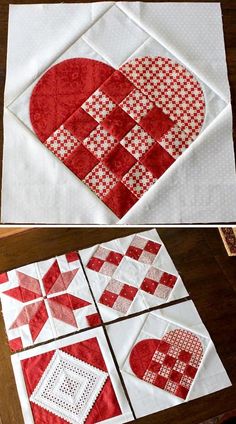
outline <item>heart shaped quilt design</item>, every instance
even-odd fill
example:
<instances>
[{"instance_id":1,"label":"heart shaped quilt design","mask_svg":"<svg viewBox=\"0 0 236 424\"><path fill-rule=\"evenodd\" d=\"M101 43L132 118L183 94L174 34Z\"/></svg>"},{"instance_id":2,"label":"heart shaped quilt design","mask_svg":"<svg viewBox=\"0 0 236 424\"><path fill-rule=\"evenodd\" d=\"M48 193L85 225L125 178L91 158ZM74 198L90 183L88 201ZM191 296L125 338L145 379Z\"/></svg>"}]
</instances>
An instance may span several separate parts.
<instances>
[{"instance_id":1,"label":"heart shaped quilt design","mask_svg":"<svg viewBox=\"0 0 236 424\"><path fill-rule=\"evenodd\" d=\"M166 333L162 339L146 339L142 340L135 345L130 354L129 361L132 370L137 377L182 399L186 399L203 357L203 346L201 341L198 336L189 331L181 329L176 329Z\"/></svg>"},{"instance_id":2,"label":"heart shaped quilt design","mask_svg":"<svg viewBox=\"0 0 236 424\"><path fill-rule=\"evenodd\" d=\"M34 88L30 100L30 117L33 129L42 143L51 151L82 181L120 218L129 210L191 144L200 132L205 117L205 103L202 88L194 76L181 65L168 58L158 57L143 57L127 61L118 71L106 64L95 60L82 58L65 60L53 66L43 75Z\"/></svg>"}]
</instances>

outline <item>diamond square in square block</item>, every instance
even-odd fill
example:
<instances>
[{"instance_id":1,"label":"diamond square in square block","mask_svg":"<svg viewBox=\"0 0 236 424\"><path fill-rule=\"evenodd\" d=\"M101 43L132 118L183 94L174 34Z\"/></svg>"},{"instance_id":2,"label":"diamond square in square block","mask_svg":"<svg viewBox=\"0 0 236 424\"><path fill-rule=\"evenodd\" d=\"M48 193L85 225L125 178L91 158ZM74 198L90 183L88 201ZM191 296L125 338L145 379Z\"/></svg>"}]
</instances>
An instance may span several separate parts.
<instances>
[{"instance_id":1,"label":"diamond square in square block","mask_svg":"<svg viewBox=\"0 0 236 424\"><path fill-rule=\"evenodd\" d=\"M100 122L104 120L116 106L114 102L108 97L99 89L93 93L83 104L81 107L98 122Z\"/></svg>"},{"instance_id":2,"label":"diamond square in square block","mask_svg":"<svg viewBox=\"0 0 236 424\"><path fill-rule=\"evenodd\" d=\"M138 198L142 197L143 194L154 184L156 180L148 170L141 164L140 163L136 163L126 174L123 178L122 181Z\"/></svg>"},{"instance_id":3,"label":"diamond square in square block","mask_svg":"<svg viewBox=\"0 0 236 424\"><path fill-rule=\"evenodd\" d=\"M144 263L151 264L153 263L156 257L157 256L144 250L141 255L140 257L140 261Z\"/></svg>"},{"instance_id":4,"label":"diamond square in square block","mask_svg":"<svg viewBox=\"0 0 236 424\"><path fill-rule=\"evenodd\" d=\"M89 261L87 265L87 269L88 268L94 271L99 272L103 264L104 264L104 260L94 257L92 257Z\"/></svg>"},{"instance_id":5,"label":"diamond square in square block","mask_svg":"<svg viewBox=\"0 0 236 424\"><path fill-rule=\"evenodd\" d=\"M158 143L155 143L141 159L141 163L152 173L153 177L158 178L160 178L163 173L175 162L174 158L171 157L168 152L163 149Z\"/></svg>"},{"instance_id":6,"label":"diamond square in square block","mask_svg":"<svg viewBox=\"0 0 236 424\"><path fill-rule=\"evenodd\" d=\"M170 288L164 285L160 284L158 284L156 289L154 293L154 295L162 299L163 299L167 300L170 294L171 290Z\"/></svg>"},{"instance_id":7,"label":"diamond square in square block","mask_svg":"<svg viewBox=\"0 0 236 424\"><path fill-rule=\"evenodd\" d=\"M162 112L162 110L155 106L140 120L139 125L147 132L157 141L159 141L164 135L166 133L172 128L175 124L167 115Z\"/></svg>"},{"instance_id":8,"label":"diamond square in square block","mask_svg":"<svg viewBox=\"0 0 236 424\"><path fill-rule=\"evenodd\" d=\"M106 157L104 161L105 166L106 166L115 174L117 178L122 178L129 170L134 164L136 160L133 156L128 153L126 149L125 150L121 144L117 144L112 150Z\"/></svg>"},{"instance_id":9,"label":"diamond square in square block","mask_svg":"<svg viewBox=\"0 0 236 424\"><path fill-rule=\"evenodd\" d=\"M121 261L123 257L123 255L119 253L114 251L110 251L106 259L106 261L115 265L118 266Z\"/></svg>"},{"instance_id":10,"label":"diamond square in square block","mask_svg":"<svg viewBox=\"0 0 236 424\"><path fill-rule=\"evenodd\" d=\"M158 284L157 282L148 278L145 278L142 283L140 287L140 289L150 294L154 294Z\"/></svg>"},{"instance_id":11,"label":"diamond square in square block","mask_svg":"<svg viewBox=\"0 0 236 424\"><path fill-rule=\"evenodd\" d=\"M100 90L113 100L116 104L120 103L134 88L133 84L126 78L124 74L117 70L104 82L100 88Z\"/></svg>"},{"instance_id":12,"label":"diamond square in square block","mask_svg":"<svg viewBox=\"0 0 236 424\"><path fill-rule=\"evenodd\" d=\"M78 140L82 141L95 129L98 124L90 115L81 108L79 108L70 116L64 124L65 128L70 131L70 133L74 135Z\"/></svg>"},{"instance_id":13,"label":"diamond square in square block","mask_svg":"<svg viewBox=\"0 0 236 424\"><path fill-rule=\"evenodd\" d=\"M135 287L131 286L127 284L124 284L120 293L120 297L121 296L131 301L133 300L136 295L138 291L139 290Z\"/></svg>"},{"instance_id":14,"label":"diamond square in square block","mask_svg":"<svg viewBox=\"0 0 236 424\"><path fill-rule=\"evenodd\" d=\"M99 300L99 303L101 303L109 307L113 307L113 306L115 302L118 297L118 295L107 290L105 290L102 294Z\"/></svg>"},{"instance_id":15,"label":"diamond square in square block","mask_svg":"<svg viewBox=\"0 0 236 424\"><path fill-rule=\"evenodd\" d=\"M154 104L150 101L148 97L144 95L141 91L135 88L124 98L124 100L120 103L120 107L137 122L138 122L147 115L148 111L150 111L154 106Z\"/></svg>"},{"instance_id":16,"label":"diamond square in square block","mask_svg":"<svg viewBox=\"0 0 236 424\"><path fill-rule=\"evenodd\" d=\"M134 120L118 106L117 107L113 109L111 113L102 121L102 125L116 140L120 141L135 125L136 124Z\"/></svg>"},{"instance_id":17,"label":"diamond square in square block","mask_svg":"<svg viewBox=\"0 0 236 424\"><path fill-rule=\"evenodd\" d=\"M110 134L100 125L98 125L95 130L90 133L88 137L83 140L83 145L99 159L101 159L105 157L114 147L118 142L114 137Z\"/></svg>"},{"instance_id":18,"label":"diamond square in square block","mask_svg":"<svg viewBox=\"0 0 236 424\"><path fill-rule=\"evenodd\" d=\"M97 165L98 161L89 151L89 150L84 147L83 145L79 145L65 160L63 160L64 164L77 176L81 179L83 180L90 171Z\"/></svg>"},{"instance_id":19,"label":"diamond square in square block","mask_svg":"<svg viewBox=\"0 0 236 424\"><path fill-rule=\"evenodd\" d=\"M118 218L122 218L128 211L138 200L138 198L120 182L118 182L109 192L103 199L103 201L114 213Z\"/></svg>"},{"instance_id":20,"label":"diamond square in square block","mask_svg":"<svg viewBox=\"0 0 236 424\"><path fill-rule=\"evenodd\" d=\"M127 250L125 254L127 256L132 258L133 259L138 260L142 253L142 249L141 249L138 247L136 247L132 245L130 245Z\"/></svg>"},{"instance_id":21,"label":"diamond square in square block","mask_svg":"<svg viewBox=\"0 0 236 424\"><path fill-rule=\"evenodd\" d=\"M80 143L78 139L76 138L62 125L62 126L53 133L44 143L47 148L51 151L61 160L63 160L67 158L75 149Z\"/></svg>"},{"instance_id":22,"label":"diamond square in square block","mask_svg":"<svg viewBox=\"0 0 236 424\"><path fill-rule=\"evenodd\" d=\"M151 240L148 240L147 244L145 245L144 250L155 255L158 253L161 247L161 244L158 243Z\"/></svg>"},{"instance_id":23,"label":"diamond square in square block","mask_svg":"<svg viewBox=\"0 0 236 424\"><path fill-rule=\"evenodd\" d=\"M115 302L113 306L113 310L114 309L125 314L127 313L130 307L132 302L130 300L123 297L119 296Z\"/></svg>"},{"instance_id":24,"label":"diamond square in square block","mask_svg":"<svg viewBox=\"0 0 236 424\"><path fill-rule=\"evenodd\" d=\"M154 143L156 143L154 139L138 125L136 125L130 130L120 142L124 148L126 148L129 152L131 154L138 160L149 150Z\"/></svg>"},{"instance_id":25,"label":"diamond square in square block","mask_svg":"<svg viewBox=\"0 0 236 424\"><path fill-rule=\"evenodd\" d=\"M95 192L98 197L102 199L118 181L114 174L105 166L100 162L93 168L91 172L87 175L83 181L88 185L91 190Z\"/></svg>"},{"instance_id":26,"label":"diamond square in square block","mask_svg":"<svg viewBox=\"0 0 236 424\"><path fill-rule=\"evenodd\" d=\"M124 284L117 280L113 279L111 279L106 287L106 291L107 290L118 295L119 295L122 289Z\"/></svg>"},{"instance_id":27,"label":"diamond square in square block","mask_svg":"<svg viewBox=\"0 0 236 424\"><path fill-rule=\"evenodd\" d=\"M112 276L115 271L117 267L117 266L111 263L105 262L104 262L100 270L101 273L105 275Z\"/></svg>"},{"instance_id":28,"label":"diamond square in square block","mask_svg":"<svg viewBox=\"0 0 236 424\"><path fill-rule=\"evenodd\" d=\"M56 350L53 356L30 397L30 401L60 418L64 421L72 423L85 421L91 409L91 403L94 403L106 381L108 374L75 357L70 355L65 352L60 350Z\"/></svg>"}]
</instances>

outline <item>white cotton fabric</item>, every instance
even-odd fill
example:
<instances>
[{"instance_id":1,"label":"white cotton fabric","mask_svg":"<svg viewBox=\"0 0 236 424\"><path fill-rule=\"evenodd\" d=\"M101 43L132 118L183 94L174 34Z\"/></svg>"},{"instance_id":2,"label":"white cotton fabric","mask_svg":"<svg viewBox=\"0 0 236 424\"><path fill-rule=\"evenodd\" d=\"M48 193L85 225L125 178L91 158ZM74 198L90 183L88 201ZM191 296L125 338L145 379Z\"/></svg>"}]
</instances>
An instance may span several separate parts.
<instances>
[{"instance_id":1,"label":"white cotton fabric","mask_svg":"<svg viewBox=\"0 0 236 424\"><path fill-rule=\"evenodd\" d=\"M133 420L134 418L125 395L116 369L108 345L104 332L102 328L91 329L91 330L55 341L20 353L15 354L11 357L13 369L22 411L25 423L30 424L34 424L34 421L23 375L21 364L22 360L36 356L49 351L59 349L81 341L96 337L98 341L102 354L106 364L108 373L110 378L119 404L122 412L122 414L116 417L102 421L100 423L109 424L122 424Z\"/></svg>"},{"instance_id":2,"label":"white cotton fabric","mask_svg":"<svg viewBox=\"0 0 236 424\"><path fill-rule=\"evenodd\" d=\"M113 224L118 222L127 224L227 222L236 220L236 187L232 131L232 119L220 4L214 3L177 3L104 2L87 4L60 4L11 6L9 18L7 73L5 92L4 131L5 136L3 168L2 201L2 221L6 223L38 223L77 224L82 223ZM42 144L33 133L29 119L28 106L31 91L41 74L51 65L66 58L81 56L101 60L117 68L128 59L146 54L155 55L160 54L177 60L189 69L201 81L206 101L206 118L200 136L120 221L113 212L53 155Z\"/></svg>"},{"instance_id":3,"label":"white cotton fabric","mask_svg":"<svg viewBox=\"0 0 236 424\"><path fill-rule=\"evenodd\" d=\"M192 301L186 301L179 304L158 310L106 326L107 332L126 386L135 414L137 418L151 414L203 396L231 386L231 383L208 332L201 319ZM175 396L136 377L130 369L128 362L129 352L139 339L162 337L165 331L168 326L172 327L179 326L198 335L203 342L204 348L204 356L185 401ZM124 333L126 336L124 344Z\"/></svg>"},{"instance_id":4,"label":"white cotton fabric","mask_svg":"<svg viewBox=\"0 0 236 424\"><path fill-rule=\"evenodd\" d=\"M92 246L91 248L80 250L80 256L99 311L104 322L108 322L135 313L176 300L186 297L188 293L180 276L176 268L156 230L150 230L113 240L99 245L124 255L136 234L145 239L160 243L161 247L155 258L154 262L151 264L142 263L127 256L124 257L111 277L98 272L94 271L87 267L88 262L97 250L98 245ZM167 299L163 299L139 289L126 314L115 309L100 303L99 300L107 285L111 279L115 279L125 284L128 284L134 287L139 288L148 271L152 267L158 268L162 271L175 275L177 278L176 282Z\"/></svg>"}]
</instances>

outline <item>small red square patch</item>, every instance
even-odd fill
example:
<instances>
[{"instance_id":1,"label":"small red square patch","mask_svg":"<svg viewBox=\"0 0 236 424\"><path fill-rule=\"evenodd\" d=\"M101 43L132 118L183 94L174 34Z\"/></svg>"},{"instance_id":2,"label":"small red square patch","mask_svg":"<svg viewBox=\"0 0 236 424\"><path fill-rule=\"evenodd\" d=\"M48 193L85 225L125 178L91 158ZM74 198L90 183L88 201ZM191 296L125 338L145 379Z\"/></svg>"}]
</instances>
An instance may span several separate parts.
<instances>
[{"instance_id":1,"label":"small red square patch","mask_svg":"<svg viewBox=\"0 0 236 424\"><path fill-rule=\"evenodd\" d=\"M127 248L126 256L128 256L136 260L138 260L140 256L141 255L143 250L137 247L133 246L129 246L128 250Z\"/></svg>"},{"instance_id":2,"label":"small red square patch","mask_svg":"<svg viewBox=\"0 0 236 424\"><path fill-rule=\"evenodd\" d=\"M123 257L123 255L119 253L112 251L111 250L106 259L106 261L115 265L119 265L119 264L121 261Z\"/></svg>"},{"instance_id":3,"label":"small red square patch","mask_svg":"<svg viewBox=\"0 0 236 424\"><path fill-rule=\"evenodd\" d=\"M171 368L173 368L176 362L176 358L172 357L173 356L166 355L165 359L164 360L163 364Z\"/></svg>"},{"instance_id":4,"label":"small red square patch","mask_svg":"<svg viewBox=\"0 0 236 424\"><path fill-rule=\"evenodd\" d=\"M136 160L121 144L117 144L112 150L106 157L104 161L104 164L117 176L115 177L121 178L128 172L131 167L135 164Z\"/></svg>"},{"instance_id":5,"label":"small red square patch","mask_svg":"<svg viewBox=\"0 0 236 424\"><path fill-rule=\"evenodd\" d=\"M196 368L190 365L187 365L185 369L185 374L187 377L191 377L193 379L195 377L197 370Z\"/></svg>"},{"instance_id":6,"label":"small red square patch","mask_svg":"<svg viewBox=\"0 0 236 424\"><path fill-rule=\"evenodd\" d=\"M125 112L118 106L117 107L113 109L111 113L102 121L102 125L113 137L119 141L136 125L135 121Z\"/></svg>"},{"instance_id":7,"label":"small red square patch","mask_svg":"<svg viewBox=\"0 0 236 424\"><path fill-rule=\"evenodd\" d=\"M141 161L146 168L150 171L155 178L159 178L175 161L169 154L166 150L165 150L157 143L152 146L146 154L141 160Z\"/></svg>"},{"instance_id":8,"label":"small red square patch","mask_svg":"<svg viewBox=\"0 0 236 424\"><path fill-rule=\"evenodd\" d=\"M164 272L163 273L161 277L160 282L160 283L167 286L171 288L173 288L177 279L177 277L171 274Z\"/></svg>"},{"instance_id":9,"label":"small red square patch","mask_svg":"<svg viewBox=\"0 0 236 424\"><path fill-rule=\"evenodd\" d=\"M138 200L128 188L127 188L120 182L118 182L103 199L103 202L120 218L122 218L125 214Z\"/></svg>"},{"instance_id":10,"label":"small red square patch","mask_svg":"<svg viewBox=\"0 0 236 424\"><path fill-rule=\"evenodd\" d=\"M99 314L97 313L96 313L86 316L86 318L88 322L90 327L94 327L100 325L101 323L101 319Z\"/></svg>"},{"instance_id":11,"label":"small red square patch","mask_svg":"<svg viewBox=\"0 0 236 424\"><path fill-rule=\"evenodd\" d=\"M158 373L162 365L162 364L159 363L155 361L151 361L151 362L148 368L148 371L155 372L153 373Z\"/></svg>"},{"instance_id":12,"label":"small red square patch","mask_svg":"<svg viewBox=\"0 0 236 424\"><path fill-rule=\"evenodd\" d=\"M144 250L154 254L157 254L161 247L161 245L157 243L150 240L149 240L144 248Z\"/></svg>"},{"instance_id":13,"label":"small red square patch","mask_svg":"<svg viewBox=\"0 0 236 424\"><path fill-rule=\"evenodd\" d=\"M9 282L8 281L8 277L7 273L1 273L0 276L0 284L3 283Z\"/></svg>"},{"instance_id":14,"label":"small red square patch","mask_svg":"<svg viewBox=\"0 0 236 424\"><path fill-rule=\"evenodd\" d=\"M168 378L158 375L157 376L154 384L158 387L164 389L165 386L168 380Z\"/></svg>"},{"instance_id":15,"label":"small red square patch","mask_svg":"<svg viewBox=\"0 0 236 424\"><path fill-rule=\"evenodd\" d=\"M98 259L100 258L92 257L89 261L87 265L87 268L91 269L97 272L99 272L99 271L104 263L104 260Z\"/></svg>"},{"instance_id":16,"label":"small red square patch","mask_svg":"<svg viewBox=\"0 0 236 424\"><path fill-rule=\"evenodd\" d=\"M163 340L161 340L158 347L158 351L162 352L163 353L167 353L169 350L170 346L171 345Z\"/></svg>"},{"instance_id":17,"label":"small red square patch","mask_svg":"<svg viewBox=\"0 0 236 424\"><path fill-rule=\"evenodd\" d=\"M111 307L113 306L115 302L118 297L118 295L109 291L105 290L99 300L99 302L107 306Z\"/></svg>"},{"instance_id":18,"label":"small red square patch","mask_svg":"<svg viewBox=\"0 0 236 424\"><path fill-rule=\"evenodd\" d=\"M90 133L90 132L94 130L98 124L90 115L81 108L78 108L73 115L65 122L64 127L68 130L69 130L71 134L75 136L79 141L83 141Z\"/></svg>"},{"instance_id":19,"label":"small red square patch","mask_svg":"<svg viewBox=\"0 0 236 424\"><path fill-rule=\"evenodd\" d=\"M190 360L192 355L190 354L192 353L182 350L179 354L178 359L182 361L183 362L188 363Z\"/></svg>"},{"instance_id":20,"label":"small red square patch","mask_svg":"<svg viewBox=\"0 0 236 424\"><path fill-rule=\"evenodd\" d=\"M77 252L75 251L71 251L73 252L70 252L65 255L68 262L71 262L79 260L79 256Z\"/></svg>"},{"instance_id":21,"label":"small red square patch","mask_svg":"<svg viewBox=\"0 0 236 424\"><path fill-rule=\"evenodd\" d=\"M75 174L81 179L84 179L89 172L95 167L98 162L98 161L92 153L82 145L79 145L72 153L69 157L66 158L64 162L67 167Z\"/></svg>"},{"instance_id":22,"label":"small red square patch","mask_svg":"<svg viewBox=\"0 0 236 424\"><path fill-rule=\"evenodd\" d=\"M170 128L174 126L174 122L165 114L158 107L154 106L140 121L140 126L146 131L157 141L159 141Z\"/></svg>"},{"instance_id":23,"label":"small red square patch","mask_svg":"<svg viewBox=\"0 0 236 424\"><path fill-rule=\"evenodd\" d=\"M179 383L183 375L184 374L182 374L179 372L175 370L172 370L171 375L170 373L170 378L173 382L178 383Z\"/></svg>"},{"instance_id":24,"label":"small red square patch","mask_svg":"<svg viewBox=\"0 0 236 424\"><path fill-rule=\"evenodd\" d=\"M120 297L121 296L127 299L132 300L133 300L138 290L137 288L126 284L124 284L122 289L120 293Z\"/></svg>"},{"instance_id":25,"label":"small red square patch","mask_svg":"<svg viewBox=\"0 0 236 424\"><path fill-rule=\"evenodd\" d=\"M105 82L105 83L100 87L101 91L111 98L115 103L119 103L132 91L134 87L132 83L120 72L119 71L115 71Z\"/></svg>"},{"instance_id":26,"label":"small red square patch","mask_svg":"<svg viewBox=\"0 0 236 424\"><path fill-rule=\"evenodd\" d=\"M175 393L176 395L183 399L186 399L187 395L189 390L186 388L180 385L178 385L178 386Z\"/></svg>"},{"instance_id":27,"label":"small red square patch","mask_svg":"<svg viewBox=\"0 0 236 424\"><path fill-rule=\"evenodd\" d=\"M157 287L158 283L155 281L148 278L145 278L142 283L140 288L146 292L151 294L155 294L154 293Z\"/></svg>"}]
</instances>

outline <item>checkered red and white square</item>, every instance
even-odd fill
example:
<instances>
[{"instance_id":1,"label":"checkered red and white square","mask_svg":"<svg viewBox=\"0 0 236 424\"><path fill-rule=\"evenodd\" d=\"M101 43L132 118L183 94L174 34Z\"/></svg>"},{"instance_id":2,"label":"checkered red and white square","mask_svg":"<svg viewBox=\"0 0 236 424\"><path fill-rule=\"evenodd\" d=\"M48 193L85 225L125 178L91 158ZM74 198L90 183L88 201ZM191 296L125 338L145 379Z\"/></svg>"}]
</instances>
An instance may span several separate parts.
<instances>
[{"instance_id":1,"label":"checkered red and white square","mask_svg":"<svg viewBox=\"0 0 236 424\"><path fill-rule=\"evenodd\" d=\"M103 198L112 188L118 181L115 175L104 165L100 162L98 165L93 168L91 172L87 175L83 181L89 186L91 190L95 192L99 198Z\"/></svg>"},{"instance_id":2,"label":"checkered red and white square","mask_svg":"<svg viewBox=\"0 0 236 424\"><path fill-rule=\"evenodd\" d=\"M99 246L92 257L90 259L87 265L87 268L105 275L112 276L123 257L123 255L122 254L106 248Z\"/></svg>"},{"instance_id":3,"label":"checkered red and white square","mask_svg":"<svg viewBox=\"0 0 236 424\"><path fill-rule=\"evenodd\" d=\"M120 142L129 152L130 153L138 160L148 151L155 142L155 140L138 125L134 126L131 130Z\"/></svg>"},{"instance_id":4,"label":"checkered red and white square","mask_svg":"<svg viewBox=\"0 0 236 424\"><path fill-rule=\"evenodd\" d=\"M75 138L67 129L66 130L62 124L45 142L45 146L50 150L61 160L62 160L69 156L72 151L80 144L80 141Z\"/></svg>"},{"instance_id":5,"label":"checkered red and white square","mask_svg":"<svg viewBox=\"0 0 236 424\"><path fill-rule=\"evenodd\" d=\"M103 121L108 114L116 107L116 104L100 90L98 89L85 101L81 107L98 122L99 122Z\"/></svg>"},{"instance_id":6,"label":"checkered red and white square","mask_svg":"<svg viewBox=\"0 0 236 424\"><path fill-rule=\"evenodd\" d=\"M120 104L120 107L127 113L137 122L139 122L148 112L150 110L154 107L154 104L150 101L148 97L143 94L140 90L134 89L125 98Z\"/></svg>"},{"instance_id":7,"label":"checkered red and white square","mask_svg":"<svg viewBox=\"0 0 236 424\"><path fill-rule=\"evenodd\" d=\"M125 254L125 255L130 257L141 262L149 264L152 264L156 257L162 245L158 243L151 240L149 240L139 236L140 235L135 235L135 236L132 241Z\"/></svg>"},{"instance_id":8,"label":"checkered red and white square","mask_svg":"<svg viewBox=\"0 0 236 424\"><path fill-rule=\"evenodd\" d=\"M169 273L163 271L155 267L151 267L148 271L142 283L140 288L144 291L148 293L163 299L167 300L177 280L176 276Z\"/></svg>"},{"instance_id":9,"label":"checkered red and white square","mask_svg":"<svg viewBox=\"0 0 236 424\"><path fill-rule=\"evenodd\" d=\"M138 162L129 170L129 172L123 177L122 181L138 198L142 197L145 192L153 185L156 180L152 175L143 165Z\"/></svg>"},{"instance_id":10,"label":"checkered red and white square","mask_svg":"<svg viewBox=\"0 0 236 424\"><path fill-rule=\"evenodd\" d=\"M117 142L114 137L110 134L100 125L98 125L95 130L90 133L88 137L83 140L83 144L99 159L101 159L107 155L117 143Z\"/></svg>"},{"instance_id":11,"label":"checkered red and white square","mask_svg":"<svg viewBox=\"0 0 236 424\"><path fill-rule=\"evenodd\" d=\"M138 291L136 287L126 284L114 279L111 279L100 297L99 302L124 314L126 314L132 303Z\"/></svg>"}]
</instances>

